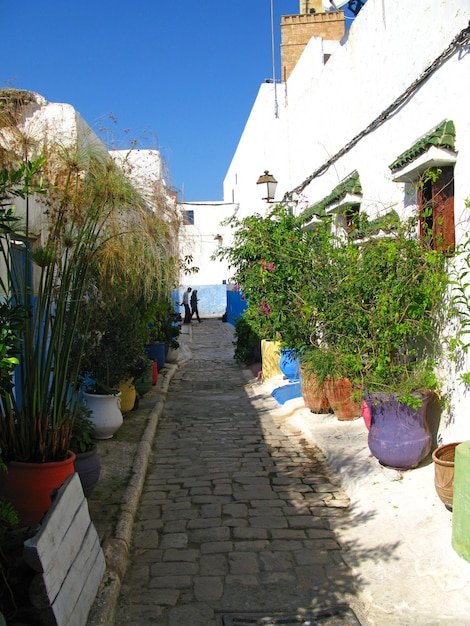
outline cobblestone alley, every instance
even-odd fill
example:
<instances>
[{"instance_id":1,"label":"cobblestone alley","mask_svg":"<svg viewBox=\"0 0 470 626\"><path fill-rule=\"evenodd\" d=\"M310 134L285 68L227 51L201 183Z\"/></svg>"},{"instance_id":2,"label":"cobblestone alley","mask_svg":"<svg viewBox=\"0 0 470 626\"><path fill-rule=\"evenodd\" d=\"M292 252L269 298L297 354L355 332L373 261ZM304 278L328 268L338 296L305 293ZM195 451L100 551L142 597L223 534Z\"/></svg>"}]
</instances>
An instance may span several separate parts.
<instances>
[{"instance_id":1,"label":"cobblestone alley","mask_svg":"<svg viewBox=\"0 0 470 626\"><path fill-rule=\"evenodd\" d=\"M345 564L334 530L348 524L348 499L326 465L320 451L308 445L301 434L275 415L276 401L257 396L257 385L233 359L233 333L219 319L206 319L200 324L193 324L185 338L193 357L180 365L171 382L164 411L160 420L134 532L133 545L116 615L115 626L156 624L164 626L217 626L230 616L288 616L305 615L340 604L354 605L356 580Z\"/></svg>"}]
</instances>

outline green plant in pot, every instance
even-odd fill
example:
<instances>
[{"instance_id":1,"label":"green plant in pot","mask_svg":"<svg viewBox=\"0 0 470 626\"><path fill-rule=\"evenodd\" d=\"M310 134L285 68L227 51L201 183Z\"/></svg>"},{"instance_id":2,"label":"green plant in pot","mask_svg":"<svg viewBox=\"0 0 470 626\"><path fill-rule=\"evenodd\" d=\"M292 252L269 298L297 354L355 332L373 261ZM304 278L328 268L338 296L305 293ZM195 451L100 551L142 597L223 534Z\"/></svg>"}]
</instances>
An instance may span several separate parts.
<instances>
[{"instance_id":1,"label":"green plant in pot","mask_svg":"<svg viewBox=\"0 0 470 626\"><path fill-rule=\"evenodd\" d=\"M416 238L417 222L415 218L402 223L393 214L371 222L365 215L358 215L352 234L346 237L335 237L324 222L319 224L316 245L311 258L311 267L306 274L306 284L315 285L315 289L302 291L302 296L310 319L313 355L304 354L320 378L348 378L357 397L364 389L370 411L377 416L369 435L369 444L374 454L387 447L400 451L412 448L403 438L413 429L413 424L420 409L423 414L431 391L439 391L435 365L439 358L440 331L446 319L446 257L432 249L428 237ZM397 467L414 466L429 453L430 434L424 424L416 445L416 458L411 461L380 456L380 462ZM403 439L394 444L378 442L378 416L386 415L385 425ZM384 411L386 402L405 413L403 428L396 414Z\"/></svg>"},{"instance_id":2,"label":"green plant in pot","mask_svg":"<svg viewBox=\"0 0 470 626\"><path fill-rule=\"evenodd\" d=\"M92 322L86 322L84 353L81 366L85 404L92 412L92 418L95 425L94 437L100 439L112 437L122 424L121 399L121 386L131 379L135 360L144 352L143 339L140 330L139 309L134 307L134 301L125 297L123 286L119 283L113 295L109 289L104 294L97 289L84 305L85 321L91 317Z\"/></svg>"},{"instance_id":3,"label":"green plant in pot","mask_svg":"<svg viewBox=\"0 0 470 626\"><path fill-rule=\"evenodd\" d=\"M1 153L5 167L0 176L0 192L3 207L0 218L1 288L8 304L20 305L25 315L25 324L19 335L20 341L15 357L18 361L9 388L0 389L0 449L9 470L0 487L8 496L23 493L23 486L19 489L17 474L31 468L45 472L52 464L62 472L52 485L43 478L26 480L24 487L32 485L36 494L39 486L45 487L37 505L29 494L20 506L15 502L22 524L36 524L50 505L50 494L73 469L73 453L69 454L73 422L80 405L78 390L82 370L81 363L86 335L81 329L86 328L89 320L83 306L92 293L91 270L99 266L103 276L113 276L120 259L121 248L118 244L121 235L127 231L133 259L145 259L147 267L156 268L155 252L167 249L166 231L145 237L137 236L155 227L155 216L110 157L106 147L91 143L81 145L75 134L69 145L48 143L44 151L40 141L25 136L19 129L22 120L16 120L11 128L2 125L1 140L7 139L6 147ZM157 272L147 272L147 293L150 294ZM16 146L20 155L31 153L31 160L22 160L13 154ZM22 512L22 507L33 503L34 510L30 515ZM133 285L132 274L126 285L130 290Z\"/></svg>"},{"instance_id":4,"label":"green plant in pot","mask_svg":"<svg viewBox=\"0 0 470 626\"><path fill-rule=\"evenodd\" d=\"M70 445L70 449L75 453L74 467L79 476L85 496L89 497L95 488L99 480L101 468L100 459L96 442L93 438L94 426L93 422L90 416L90 412L86 407L82 406L75 416Z\"/></svg>"},{"instance_id":5,"label":"green plant in pot","mask_svg":"<svg viewBox=\"0 0 470 626\"><path fill-rule=\"evenodd\" d=\"M149 357L156 362L159 370L164 366L169 348L176 349L180 346L177 339L180 333L179 325L174 320L174 310L172 302L169 296L159 294L149 305L146 315L148 322L148 338L146 344L146 351Z\"/></svg>"},{"instance_id":6,"label":"green plant in pot","mask_svg":"<svg viewBox=\"0 0 470 626\"><path fill-rule=\"evenodd\" d=\"M141 354L137 356L132 364L130 372L134 379L134 384L139 398L149 392L152 386L152 369L153 361L145 354Z\"/></svg>"},{"instance_id":7,"label":"green plant in pot","mask_svg":"<svg viewBox=\"0 0 470 626\"><path fill-rule=\"evenodd\" d=\"M260 339L242 315L242 316L235 321L235 340L233 344L235 348L234 357L236 362L246 365L251 365L260 361L261 355Z\"/></svg>"},{"instance_id":8,"label":"green plant in pot","mask_svg":"<svg viewBox=\"0 0 470 626\"><path fill-rule=\"evenodd\" d=\"M0 579L2 582L0 594L0 618L3 612L9 618L9 606L14 610L15 606L15 595L11 585L11 580L12 560L7 547L9 537L11 532L17 525L19 521L18 514L10 502L0 497ZM0 473L7 472L7 468L0 458Z\"/></svg>"},{"instance_id":9,"label":"green plant in pot","mask_svg":"<svg viewBox=\"0 0 470 626\"><path fill-rule=\"evenodd\" d=\"M361 252L356 274L362 293L361 307L365 313L368 331L363 343L364 367L361 377L372 419L368 445L383 464L402 469L414 467L430 453L431 437L426 420L426 407L433 394L439 393L439 381L436 374L436 365L440 357L441 333L447 317L446 289L448 282L445 257L431 247L426 237L416 238L416 220L411 219L388 236L370 239L361 243ZM416 431L413 443L411 432Z\"/></svg>"},{"instance_id":10,"label":"green plant in pot","mask_svg":"<svg viewBox=\"0 0 470 626\"><path fill-rule=\"evenodd\" d=\"M8 475L2 479L2 491L14 502L23 525L37 523L49 507L52 488L61 484L67 475L73 471L73 453L69 452L73 422L79 403L74 391L78 377L79 359L73 362L71 356L80 304L85 291L90 260L98 245L100 232L107 213L99 205L78 205L79 199L90 195L102 163L88 159L89 175L83 176L69 164L61 165L59 157L50 146L48 162L42 157L5 169L0 177L2 204L11 206L2 211L0 221L0 252L2 268L1 290L10 297L8 302L22 308L25 318L15 356L18 360L11 383L0 390L0 445L2 456L8 467ZM62 183L61 189L43 183L42 175L53 183L60 174ZM41 471L41 478L28 478L31 470ZM13 198L19 199L17 210L11 208ZM50 470L59 472L49 479ZM79 214L80 220L75 221L72 216ZM33 494L27 491L33 485ZM38 192L42 199L38 203Z\"/></svg>"},{"instance_id":11,"label":"green plant in pot","mask_svg":"<svg viewBox=\"0 0 470 626\"><path fill-rule=\"evenodd\" d=\"M312 379L309 386L315 386L324 398L323 405L331 409L339 420L344 421L356 419L361 416L362 388L358 386L354 387L354 382L362 370L363 365L360 355L356 353L345 354L338 349L332 349L325 347L311 347L305 349L301 356L302 373L304 380Z\"/></svg>"},{"instance_id":12,"label":"green plant in pot","mask_svg":"<svg viewBox=\"0 0 470 626\"><path fill-rule=\"evenodd\" d=\"M306 406L317 412L333 410L340 421L360 417L361 391L357 381L363 369L363 339L367 327L360 304L362 300L354 269L357 265L360 254L358 247L343 237L336 236L332 231L330 218L326 217L316 224L303 271L304 281L297 296L299 313L308 333L309 343L304 346L301 353L301 368L302 390Z\"/></svg>"},{"instance_id":13,"label":"green plant in pot","mask_svg":"<svg viewBox=\"0 0 470 626\"><path fill-rule=\"evenodd\" d=\"M164 227L146 207L140 207L138 203L135 210L129 212L127 218L120 213L106 227L106 236L95 259L92 276L82 308L78 336L84 339L84 349L81 367L85 402L92 412L96 428L94 434L95 438L110 438L122 424L122 415L119 405L119 387L131 378L135 359L146 352L144 346L148 338L148 319L152 312L153 303L158 300L157 286L166 287L166 280L170 280L175 259L170 255L166 258L167 247L162 244L166 236Z\"/></svg>"},{"instance_id":14,"label":"green plant in pot","mask_svg":"<svg viewBox=\"0 0 470 626\"><path fill-rule=\"evenodd\" d=\"M305 230L288 206L276 205L265 216L253 215L240 220L234 216L227 222L234 231L232 247L218 249L216 257L225 258L234 270L233 281L237 284L248 304L242 320L261 341L263 376L269 375L269 371L282 371L273 367L275 350L266 342L274 342L279 351L277 362L286 376L293 380L298 378L298 366L299 354L304 346L310 344L310 330L307 318L309 311L305 308L302 292L305 287L305 277L311 257L310 251L314 243L314 233Z\"/></svg>"},{"instance_id":15,"label":"green plant in pot","mask_svg":"<svg viewBox=\"0 0 470 626\"><path fill-rule=\"evenodd\" d=\"M131 377L134 369L134 362L143 352L143 341L139 333L138 312L127 306L123 307L118 300L110 300L109 293L105 300L96 292L91 302L84 305L85 309L92 308L93 322L88 324L88 330L85 341L85 349L81 367L82 374L85 380L84 387L87 393L117 395L120 384Z\"/></svg>"}]
</instances>

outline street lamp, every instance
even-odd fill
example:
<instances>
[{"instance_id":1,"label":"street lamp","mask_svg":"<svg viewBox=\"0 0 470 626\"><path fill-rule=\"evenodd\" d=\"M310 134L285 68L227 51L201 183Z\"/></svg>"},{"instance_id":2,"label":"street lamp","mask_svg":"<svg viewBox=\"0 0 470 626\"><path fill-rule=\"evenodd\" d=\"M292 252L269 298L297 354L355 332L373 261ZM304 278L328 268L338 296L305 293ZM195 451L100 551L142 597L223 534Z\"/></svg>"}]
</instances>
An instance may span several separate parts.
<instances>
[{"instance_id":1,"label":"street lamp","mask_svg":"<svg viewBox=\"0 0 470 626\"><path fill-rule=\"evenodd\" d=\"M274 200L277 183L276 179L270 174L268 170L265 170L264 174L259 177L257 183L261 198L262 199L268 202Z\"/></svg>"}]
</instances>

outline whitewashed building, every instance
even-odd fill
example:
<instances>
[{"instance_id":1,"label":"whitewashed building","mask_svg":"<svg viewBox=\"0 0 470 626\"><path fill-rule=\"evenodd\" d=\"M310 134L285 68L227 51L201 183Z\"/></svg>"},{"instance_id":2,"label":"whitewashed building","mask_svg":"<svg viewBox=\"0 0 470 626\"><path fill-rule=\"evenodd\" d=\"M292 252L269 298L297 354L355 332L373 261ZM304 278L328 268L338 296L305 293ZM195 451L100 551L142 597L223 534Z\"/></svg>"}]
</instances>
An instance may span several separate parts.
<instances>
[{"instance_id":1,"label":"whitewashed building","mask_svg":"<svg viewBox=\"0 0 470 626\"><path fill-rule=\"evenodd\" d=\"M404 217L418 206L419 198L412 185L427 168L435 166L444 169L452 183L448 188L445 237L454 237L457 244L470 229L465 200L470 198L470 117L468 113L470 90L470 2L466 0L367 0L351 27L338 44L325 55L325 38L313 36L306 43L299 59L285 82L262 84L224 181L224 200L240 204L239 216L263 211L264 204L258 197L256 182L259 174L268 169L278 182L275 200L289 202L296 214L307 216L306 208L318 204L335 215L337 228L347 228L347 210L366 211L372 218L382 215L393 209ZM470 394L457 382L458 374L447 372L447 384L451 400L449 414L440 421L444 439L470 439Z\"/></svg>"},{"instance_id":2,"label":"whitewashed building","mask_svg":"<svg viewBox=\"0 0 470 626\"><path fill-rule=\"evenodd\" d=\"M198 309L201 316L223 316L227 309L227 289L230 289L230 270L226 262L218 259L214 260L213 256L221 246L231 246L232 236L232 229L223 222L236 213L238 208L237 204L221 202L188 202L181 205L183 216L183 225L180 231L180 252L182 259L186 259L185 267L189 270L198 268L196 272L182 272L180 279L180 289L179 296L181 301L183 292L189 287L198 290Z\"/></svg>"}]
</instances>

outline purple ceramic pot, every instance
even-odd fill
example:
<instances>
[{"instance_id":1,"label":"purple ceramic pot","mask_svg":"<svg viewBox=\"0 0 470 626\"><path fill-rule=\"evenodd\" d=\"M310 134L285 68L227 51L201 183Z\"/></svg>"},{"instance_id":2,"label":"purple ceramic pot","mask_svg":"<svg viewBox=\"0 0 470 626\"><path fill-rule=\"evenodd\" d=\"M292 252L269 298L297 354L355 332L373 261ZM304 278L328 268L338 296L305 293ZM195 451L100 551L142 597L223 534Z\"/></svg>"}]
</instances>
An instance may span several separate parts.
<instances>
[{"instance_id":1,"label":"purple ceramic pot","mask_svg":"<svg viewBox=\"0 0 470 626\"><path fill-rule=\"evenodd\" d=\"M426 409L432 394L417 393L422 400L422 404L418 409L414 409L407 405L397 401L395 394L371 393L365 392L365 400L370 411L371 423L368 438L368 444L371 452L379 461L383 465L401 470L415 468L431 451L431 436L426 421Z\"/></svg>"},{"instance_id":2,"label":"purple ceramic pot","mask_svg":"<svg viewBox=\"0 0 470 626\"><path fill-rule=\"evenodd\" d=\"M98 483L101 470L101 464L97 448L95 445L91 450L81 453L77 453L74 463L75 472L79 473L79 476L85 496L89 497Z\"/></svg>"}]
</instances>

